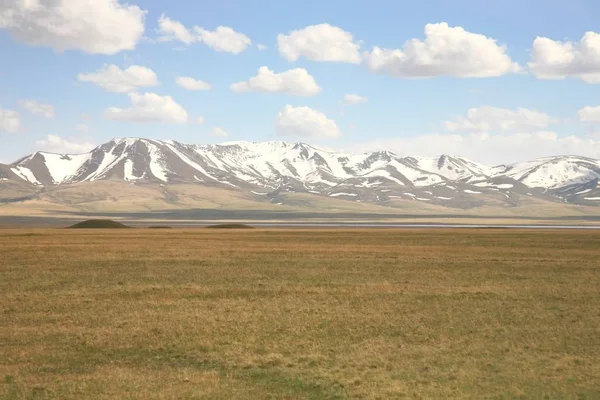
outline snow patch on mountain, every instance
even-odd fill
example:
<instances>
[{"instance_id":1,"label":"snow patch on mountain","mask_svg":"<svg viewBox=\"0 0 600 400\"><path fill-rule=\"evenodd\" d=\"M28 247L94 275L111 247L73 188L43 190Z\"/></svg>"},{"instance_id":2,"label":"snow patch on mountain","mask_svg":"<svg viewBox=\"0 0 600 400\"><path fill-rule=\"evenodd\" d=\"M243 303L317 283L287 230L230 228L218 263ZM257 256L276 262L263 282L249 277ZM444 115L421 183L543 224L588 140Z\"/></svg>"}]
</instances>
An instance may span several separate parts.
<instances>
[{"instance_id":1,"label":"snow patch on mountain","mask_svg":"<svg viewBox=\"0 0 600 400\"><path fill-rule=\"evenodd\" d=\"M134 165L133 161L129 159L125 161L124 168L124 179L128 181L136 181L142 179L144 175L140 176L135 176L134 173Z\"/></svg>"},{"instance_id":2,"label":"snow patch on mountain","mask_svg":"<svg viewBox=\"0 0 600 400\"><path fill-rule=\"evenodd\" d=\"M26 181L31 183L35 185L40 185L41 183L37 180L35 176L31 170L25 167L20 166L16 166L16 167L11 168L11 171Z\"/></svg>"},{"instance_id":3,"label":"snow patch on mountain","mask_svg":"<svg viewBox=\"0 0 600 400\"><path fill-rule=\"evenodd\" d=\"M423 170L437 173L452 181L467 178L473 176L485 177L493 175L494 171L493 167L486 166L464 158L445 155L442 155L438 157L408 157L405 159L416 161L416 166Z\"/></svg>"},{"instance_id":4,"label":"snow patch on mountain","mask_svg":"<svg viewBox=\"0 0 600 400\"><path fill-rule=\"evenodd\" d=\"M150 167L152 173L155 177L164 182L168 181L167 171L165 167L165 163L163 162L162 155L159 149L156 145L148 143L148 146L150 158L151 158Z\"/></svg>"},{"instance_id":5,"label":"snow patch on mountain","mask_svg":"<svg viewBox=\"0 0 600 400\"><path fill-rule=\"evenodd\" d=\"M50 153L40 153L44 157L46 166L52 178L56 184L60 184L71 176L75 175L77 171L89 157L88 154L70 155L62 155Z\"/></svg>"},{"instance_id":6,"label":"snow patch on mountain","mask_svg":"<svg viewBox=\"0 0 600 400\"><path fill-rule=\"evenodd\" d=\"M340 192L342 193L336 193L328 195L331 197L344 196L351 196L353 197L358 195L354 193L346 193Z\"/></svg>"},{"instance_id":7,"label":"snow patch on mountain","mask_svg":"<svg viewBox=\"0 0 600 400\"><path fill-rule=\"evenodd\" d=\"M119 158L111 152L109 153L102 153L102 161L98 166L95 171L94 171L86 178L84 180L94 181L103 178L106 173L119 159Z\"/></svg>"}]
</instances>

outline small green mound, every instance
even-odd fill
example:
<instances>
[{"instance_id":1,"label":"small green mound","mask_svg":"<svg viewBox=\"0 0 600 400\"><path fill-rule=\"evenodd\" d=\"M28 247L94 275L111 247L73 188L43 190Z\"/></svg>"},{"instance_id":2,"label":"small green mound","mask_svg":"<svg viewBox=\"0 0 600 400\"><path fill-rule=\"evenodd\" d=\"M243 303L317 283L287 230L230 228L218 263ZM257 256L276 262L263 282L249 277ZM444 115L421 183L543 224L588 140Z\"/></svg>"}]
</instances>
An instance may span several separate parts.
<instances>
[{"instance_id":1,"label":"small green mound","mask_svg":"<svg viewBox=\"0 0 600 400\"><path fill-rule=\"evenodd\" d=\"M69 227L69 229L112 229L129 228L129 227L121 223L111 220L92 219L94 220L89 220L83 221Z\"/></svg>"},{"instance_id":2,"label":"small green mound","mask_svg":"<svg viewBox=\"0 0 600 400\"><path fill-rule=\"evenodd\" d=\"M205 228L216 229L253 229L253 227L248 225L242 224L220 224L218 225L214 225L208 226Z\"/></svg>"}]
</instances>

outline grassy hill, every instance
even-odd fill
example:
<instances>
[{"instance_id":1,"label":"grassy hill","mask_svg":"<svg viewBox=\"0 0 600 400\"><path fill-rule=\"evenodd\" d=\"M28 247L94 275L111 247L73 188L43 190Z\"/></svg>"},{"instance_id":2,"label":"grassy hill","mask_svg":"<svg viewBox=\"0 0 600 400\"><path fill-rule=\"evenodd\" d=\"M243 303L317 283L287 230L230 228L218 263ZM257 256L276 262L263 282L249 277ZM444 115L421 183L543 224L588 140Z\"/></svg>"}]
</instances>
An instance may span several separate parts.
<instances>
[{"instance_id":1,"label":"grassy hill","mask_svg":"<svg viewBox=\"0 0 600 400\"><path fill-rule=\"evenodd\" d=\"M69 229L117 229L130 228L123 224L116 221L110 220L96 219L88 220L77 223L69 227Z\"/></svg>"}]
</instances>

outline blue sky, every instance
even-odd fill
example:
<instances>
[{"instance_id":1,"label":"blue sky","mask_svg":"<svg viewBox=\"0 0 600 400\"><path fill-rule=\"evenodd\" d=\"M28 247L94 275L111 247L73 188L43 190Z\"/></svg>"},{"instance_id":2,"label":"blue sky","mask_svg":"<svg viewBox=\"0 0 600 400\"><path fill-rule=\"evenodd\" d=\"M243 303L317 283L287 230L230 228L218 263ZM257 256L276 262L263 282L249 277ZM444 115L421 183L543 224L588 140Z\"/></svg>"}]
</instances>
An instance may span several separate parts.
<instances>
[{"instance_id":1,"label":"blue sky","mask_svg":"<svg viewBox=\"0 0 600 400\"><path fill-rule=\"evenodd\" d=\"M117 136L135 136L195 143L278 140L301 141L336 150L357 151L385 148L403 154L433 155L447 152L490 163L505 162L561 153L573 153L600 158L600 53L600 3L591 0L423 1L257 1L229 0L175 1L58 0L6 0L0 8L0 123L0 162L10 162L34 150L78 152ZM244 92L235 92L229 85L255 77L262 66L278 74L301 68L321 90L306 91L307 80L296 75L280 77L279 84L262 80ZM210 90L190 91L176 84L177 77L189 77L210 84ZM120 70L135 67L127 78L135 83L128 89L105 69L112 64ZM373 47L401 51L408 58L401 62L386 53L375 60ZM185 35L173 33L158 23L161 16L183 27ZM331 61L332 48L327 48L345 39L343 60ZM228 38L215 31L218 26L230 27L237 36ZM277 35L291 38L293 30L298 32L283 51ZM154 74L154 82L135 76L142 68ZM365 99L355 104L344 104L344 96L351 94ZM112 79L122 86L116 91L98 82ZM136 95L148 107L142 111L131 104ZM60 31L49 29L47 21L59 22ZM81 75L96 74L96 79L82 80ZM438 34L426 35L428 23ZM406 46L410 40L418 41L418 47ZM201 27L208 36L202 36L194 27ZM125 110L116 116L109 109ZM535 44L536 37L548 38Z\"/></svg>"}]
</instances>

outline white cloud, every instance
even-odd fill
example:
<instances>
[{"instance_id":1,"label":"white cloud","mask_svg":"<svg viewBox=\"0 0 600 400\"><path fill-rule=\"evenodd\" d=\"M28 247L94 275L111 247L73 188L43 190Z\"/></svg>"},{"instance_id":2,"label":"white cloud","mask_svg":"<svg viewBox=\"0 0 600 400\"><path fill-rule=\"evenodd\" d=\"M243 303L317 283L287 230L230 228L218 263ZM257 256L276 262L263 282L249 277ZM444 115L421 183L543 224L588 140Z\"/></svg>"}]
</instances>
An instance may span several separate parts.
<instances>
[{"instance_id":1,"label":"white cloud","mask_svg":"<svg viewBox=\"0 0 600 400\"><path fill-rule=\"evenodd\" d=\"M52 105L42 104L34 100L22 100L18 102L20 106L35 115L44 117L50 119L54 118L55 114L54 108Z\"/></svg>"},{"instance_id":2,"label":"white cloud","mask_svg":"<svg viewBox=\"0 0 600 400\"><path fill-rule=\"evenodd\" d=\"M234 54L239 54L252 44L251 39L242 33L236 32L233 28L225 26L218 26L214 32L201 27L195 26L191 29L186 28L181 22L172 20L163 13L159 20L158 41L179 41L189 45L200 41L217 52L226 52Z\"/></svg>"},{"instance_id":3,"label":"white cloud","mask_svg":"<svg viewBox=\"0 0 600 400\"><path fill-rule=\"evenodd\" d=\"M89 121L93 118L92 117L91 115L86 113L82 113L81 115L80 113L80 118L84 121Z\"/></svg>"},{"instance_id":4,"label":"white cloud","mask_svg":"<svg viewBox=\"0 0 600 400\"><path fill-rule=\"evenodd\" d=\"M229 86L235 92L246 92L250 91L263 92L275 92L284 93L296 96L312 96L318 94L321 90L314 77L310 75L306 69L300 68L293 69L277 74L265 66L259 68L257 75L244 82L235 83Z\"/></svg>"},{"instance_id":5,"label":"white cloud","mask_svg":"<svg viewBox=\"0 0 600 400\"><path fill-rule=\"evenodd\" d=\"M158 40L161 41L172 41L177 40L182 42L186 44L190 44L198 41L198 38L180 22L172 20L163 13L159 19L158 23L159 27L158 31L159 35Z\"/></svg>"},{"instance_id":6,"label":"white cloud","mask_svg":"<svg viewBox=\"0 0 600 400\"><path fill-rule=\"evenodd\" d=\"M290 105L286 105L282 111L281 110L275 120L277 134L281 136L319 137L336 138L341 136L342 134L335 121L331 120L323 113L305 106L303 107L294 107Z\"/></svg>"},{"instance_id":7,"label":"white cloud","mask_svg":"<svg viewBox=\"0 0 600 400\"><path fill-rule=\"evenodd\" d=\"M359 52L360 47L360 43L354 40L353 35L338 27L327 24L316 25L308 26L300 30L294 30L287 35L279 34L277 38L279 51L282 57L289 61L297 61L301 56L313 61L342 62L358 64L363 61Z\"/></svg>"},{"instance_id":8,"label":"white cloud","mask_svg":"<svg viewBox=\"0 0 600 400\"><path fill-rule=\"evenodd\" d=\"M505 47L497 44L496 40L480 34L471 33L460 27L451 27L446 23L425 25L425 40L413 39L406 42L402 49L383 49L375 46L372 51L364 54L369 68L373 72L404 78L423 78L439 76L474 77L494 77L519 71L520 67L507 55Z\"/></svg>"},{"instance_id":9,"label":"white cloud","mask_svg":"<svg viewBox=\"0 0 600 400\"><path fill-rule=\"evenodd\" d=\"M354 124L349 124L349 129L354 130L356 129L356 125Z\"/></svg>"},{"instance_id":10,"label":"white cloud","mask_svg":"<svg viewBox=\"0 0 600 400\"><path fill-rule=\"evenodd\" d=\"M368 99L359 95L355 94L346 94L344 97L344 102L346 105L350 105L367 103Z\"/></svg>"},{"instance_id":11,"label":"white cloud","mask_svg":"<svg viewBox=\"0 0 600 400\"><path fill-rule=\"evenodd\" d=\"M223 129L219 127L216 127L212 129L210 133L211 136L222 137L228 137L229 135L229 133Z\"/></svg>"},{"instance_id":12,"label":"white cloud","mask_svg":"<svg viewBox=\"0 0 600 400\"><path fill-rule=\"evenodd\" d=\"M176 80L177 85L187 90L194 91L206 91L211 89L212 87L210 84L200 80L197 80L191 77L178 77Z\"/></svg>"},{"instance_id":13,"label":"white cloud","mask_svg":"<svg viewBox=\"0 0 600 400\"><path fill-rule=\"evenodd\" d=\"M201 116L196 118L196 123L199 125L203 125L205 122L205 118Z\"/></svg>"},{"instance_id":14,"label":"white cloud","mask_svg":"<svg viewBox=\"0 0 600 400\"><path fill-rule=\"evenodd\" d=\"M75 154L88 152L96 146L92 143L62 138L56 135L47 135L46 139L35 141L38 148L45 151L61 154Z\"/></svg>"},{"instance_id":15,"label":"white cloud","mask_svg":"<svg viewBox=\"0 0 600 400\"><path fill-rule=\"evenodd\" d=\"M586 106L578 111L578 115L581 122L594 123L600 123L600 106L593 107L589 106Z\"/></svg>"},{"instance_id":16,"label":"white cloud","mask_svg":"<svg viewBox=\"0 0 600 400\"><path fill-rule=\"evenodd\" d=\"M515 110L487 106L476 108L472 108L468 110L466 116L460 116L443 124L445 129L452 132L477 132L500 131L525 132L535 131L546 128L551 124L558 122L546 113L519 107Z\"/></svg>"},{"instance_id":17,"label":"white cloud","mask_svg":"<svg viewBox=\"0 0 600 400\"><path fill-rule=\"evenodd\" d=\"M264 51L268 49L268 47L266 45L262 44L257 44L257 49L260 51Z\"/></svg>"},{"instance_id":18,"label":"white cloud","mask_svg":"<svg viewBox=\"0 0 600 400\"><path fill-rule=\"evenodd\" d=\"M0 132L15 133L19 130L20 126L20 116L16 111L4 109L0 108Z\"/></svg>"},{"instance_id":19,"label":"white cloud","mask_svg":"<svg viewBox=\"0 0 600 400\"><path fill-rule=\"evenodd\" d=\"M574 136L560 137L554 132L543 131L531 133L520 133L496 135L490 135L485 133L475 134L433 134L399 139L377 140L367 143L358 144L344 150L361 152L379 150L390 150L401 156L434 156L444 154L461 156L490 165L506 164L521 161L526 161L545 156L568 155L576 155L600 158L600 140L585 138Z\"/></svg>"},{"instance_id":20,"label":"white cloud","mask_svg":"<svg viewBox=\"0 0 600 400\"><path fill-rule=\"evenodd\" d=\"M89 131L89 126L86 124L77 124L75 127L76 131L80 132L81 133L88 133Z\"/></svg>"},{"instance_id":21,"label":"white cloud","mask_svg":"<svg viewBox=\"0 0 600 400\"><path fill-rule=\"evenodd\" d=\"M145 12L135 5L123 4L117 0L55 0L51 1L29 0L3 0L0 9L0 29L7 29L16 39L31 45L51 47L58 52L69 50L79 50L92 54L115 54L121 51L134 49L144 33L144 20Z\"/></svg>"},{"instance_id":22,"label":"white cloud","mask_svg":"<svg viewBox=\"0 0 600 400\"><path fill-rule=\"evenodd\" d=\"M226 52L234 54L238 54L244 51L252 42L249 37L232 29L232 28L224 26L218 26L215 31L210 31L196 26L194 29L200 40L209 47L218 52Z\"/></svg>"},{"instance_id":23,"label":"white cloud","mask_svg":"<svg viewBox=\"0 0 600 400\"><path fill-rule=\"evenodd\" d=\"M578 43L556 41L543 37L538 37L534 40L532 48L532 60L528 64L529 68L536 77L540 79L563 79L569 76L579 78L588 83L593 84L600 84L600 34L591 31L586 33Z\"/></svg>"},{"instance_id":24,"label":"white cloud","mask_svg":"<svg viewBox=\"0 0 600 400\"><path fill-rule=\"evenodd\" d=\"M105 112L105 117L109 119L145 123L151 123L155 122L164 123L186 123L188 119L188 113L182 106L175 102L171 96L163 96L153 93L128 93L133 107L124 109L113 107L108 108Z\"/></svg>"},{"instance_id":25,"label":"white cloud","mask_svg":"<svg viewBox=\"0 0 600 400\"><path fill-rule=\"evenodd\" d=\"M92 83L110 92L117 92L121 93L134 91L142 87L151 87L159 85L157 76L151 69L141 66L133 65L122 71L117 65L106 65L95 73L79 74L77 77L79 81Z\"/></svg>"}]
</instances>

